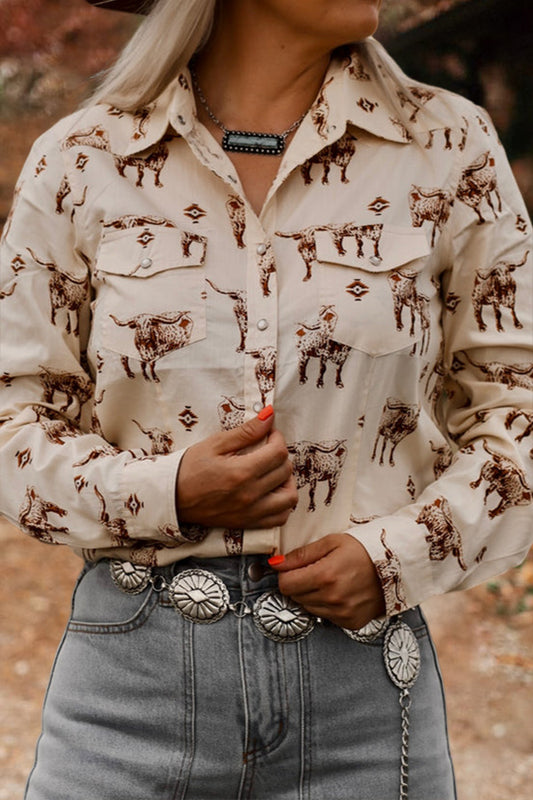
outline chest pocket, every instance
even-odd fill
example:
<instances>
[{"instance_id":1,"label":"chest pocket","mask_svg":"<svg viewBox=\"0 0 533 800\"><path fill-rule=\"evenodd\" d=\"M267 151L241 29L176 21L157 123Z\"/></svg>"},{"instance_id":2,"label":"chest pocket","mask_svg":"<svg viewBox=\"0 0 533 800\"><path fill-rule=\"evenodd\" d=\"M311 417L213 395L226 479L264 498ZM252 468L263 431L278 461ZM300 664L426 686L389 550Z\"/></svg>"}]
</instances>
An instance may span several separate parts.
<instances>
[{"instance_id":1,"label":"chest pocket","mask_svg":"<svg viewBox=\"0 0 533 800\"><path fill-rule=\"evenodd\" d=\"M206 337L206 301L204 263L206 256L207 240L205 236L171 227L144 225L121 230L106 231L101 242L95 270L96 299L93 310L96 335L103 347L121 354L126 372L131 375L128 358L140 360L143 376L148 379L159 380L154 368L157 361L170 353L184 348Z\"/></svg>"},{"instance_id":2,"label":"chest pocket","mask_svg":"<svg viewBox=\"0 0 533 800\"><path fill-rule=\"evenodd\" d=\"M421 275L430 251L425 235L411 229L378 225L358 225L348 223L316 232L316 245L320 279L320 298L324 308L330 306L333 317L331 338L372 355L382 355L410 347L414 351L418 341L422 340L421 349L426 346L430 317L430 302L435 290L430 281Z\"/></svg>"}]
</instances>

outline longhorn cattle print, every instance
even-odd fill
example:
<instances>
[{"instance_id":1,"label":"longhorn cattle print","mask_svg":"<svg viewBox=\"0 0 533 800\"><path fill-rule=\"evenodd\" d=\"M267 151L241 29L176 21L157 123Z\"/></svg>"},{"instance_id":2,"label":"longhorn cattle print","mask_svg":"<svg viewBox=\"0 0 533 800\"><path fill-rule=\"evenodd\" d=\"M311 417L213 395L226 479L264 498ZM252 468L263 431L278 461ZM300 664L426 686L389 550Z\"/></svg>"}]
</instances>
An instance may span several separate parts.
<instances>
[{"instance_id":1,"label":"longhorn cattle print","mask_svg":"<svg viewBox=\"0 0 533 800\"><path fill-rule=\"evenodd\" d=\"M401 441L416 430L420 413L420 406L406 403L394 397L389 397L384 405L378 428L378 432L374 444L371 460L375 460L380 439L382 443L379 461L381 467L384 463L384 456L387 445L390 444L389 465L395 467L394 452Z\"/></svg>"},{"instance_id":2,"label":"longhorn cattle print","mask_svg":"<svg viewBox=\"0 0 533 800\"><path fill-rule=\"evenodd\" d=\"M20 527L32 536L45 543L56 544L57 541L52 534L58 533L69 534L69 529L65 526L57 526L48 520L48 516L52 514L61 517L67 516L67 511L55 503L42 498L33 486L27 486L25 496L19 511L18 522Z\"/></svg>"},{"instance_id":3,"label":"longhorn cattle print","mask_svg":"<svg viewBox=\"0 0 533 800\"><path fill-rule=\"evenodd\" d=\"M484 462L477 479L470 482L470 488L477 489L483 481L487 484L484 495L484 504L486 504L491 494L496 493L501 500L496 507L488 510L488 515L490 519L502 514L508 509L514 506L529 505L532 501L532 493L528 486L524 472L510 459L502 454L492 450L484 439L483 446L484 450L490 455L490 459Z\"/></svg>"},{"instance_id":4,"label":"longhorn cattle print","mask_svg":"<svg viewBox=\"0 0 533 800\"><path fill-rule=\"evenodd\" d=\"M127 327L134 331L134 344L138 352L141 363L141 369L144 380L161 382L155 371L155 362L165 355L188 344L190 340L193 327L193 320L190 311L180 311L176 312L164 312L160 314L139 314L125 320L120 320L112 314L108 315L118 327ZM128 357L124 355L121 360L128 377L135 377L129 367Z\"/></svg>"},{"instance_id":5,"label":"longhorn cattle print","mask_svg":"<svg viewBox=\"0 0 533 800\"><path fill-rule=\"evenodd\" d=\"M451 509L445 497L439 497L432 504L424 505L415 522L426 526L428 532L425 538L429 545L429 559L435 561L443 561L449 555L455 556L461 569L466 572L467 566L464 559L461 536L459 531L453 522Z\"/></svg>"},{"instance_id":6,"label":"longhorn cattle print","mask_svg":"<svg viewBox=\"0 0 533 800\"><path fill-rule=\"evenodd\" d=\"M309 487L309 500L308 511L316 511L315 496L318 482L327 482L328 490L324 503L327 507L331 504L347 454L346 440L318 441L317 442L301 441L288 444L287 448L291 457L297 488Z\"/></svg>"},{"instance_id":7,"label":"longhorn cattle print","mask_svg":"<svg viewBox=\"0 0 533 800\"><path fill-rule=\"evenodd\" d=\"M402 583L402 575L401 564L398 557L388 545L386 541L386 530L382 529L380 540L384 549L385 559L380 559L375 562L375 567L379 575L385 598L387 608L392 608L398 611L406 606L406 598Z\"/></svg>"},{"instance_id":8,"label":"longhorn cattle print","mask_svg":"<svg viewBox=\"0 0 533 800\"><path fill-rule=\"evenodd\" d=\"M351 351L349 346L337 342L332 338L338 317L333 305L322 307L317 320L309 324L304 322L299 325L296 331L296 346L298 351L299 383L304 385L307 381L307 366L311 358L319 359L319 373L317 378L316 387L324 387L324 377L329 361L336 366L335 386L343 389L342 376L342 369Z\"/></svg>"},{"instance_id":9,"label":"longhorn cattle print","mask_svg":"<svg viewBox=\"0 0 533 800\"><path fill-rule=\"evenodd\" d=\"M515 270L525 265L529 254L528 250L521 260L517 263L501 261L487 270L480 269L476 270L472 295L472 301L475 317L480 331L487 331L487 326L483 319L482 313L485 306L491 306L494 314L497 331L504 332L502 321L502 308L508 309L512 317L514 327L520 330L523 326L516 314L515 308L517 284L512 274Z\"/></svg>"},{"instance_id":10,"label":"longhorn cattle print","mask_svg":"<svg viewBox=\"0 0 533 800\"><path fill-rule=\"evenodd\" d=\"M334 165L340 170L340 179L342 183L348 183L347 169L356 151L356 144L357 138L350 134L346 133L338 140L327 146L302 164L300 168L305 185L312 184L312 169L313 165L322 165L322 175L321 182L325 185L329 184L329 177L331 166Z\"/></svg>"}]
</instances>

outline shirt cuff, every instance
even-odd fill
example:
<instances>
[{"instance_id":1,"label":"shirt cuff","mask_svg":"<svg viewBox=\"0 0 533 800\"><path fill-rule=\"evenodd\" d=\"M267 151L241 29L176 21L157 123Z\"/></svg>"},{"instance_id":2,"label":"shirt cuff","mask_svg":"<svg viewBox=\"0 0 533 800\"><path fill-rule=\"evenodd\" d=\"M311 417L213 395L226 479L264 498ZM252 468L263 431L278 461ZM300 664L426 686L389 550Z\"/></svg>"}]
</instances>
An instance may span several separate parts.
<instances>
[{"instance_id":1,"label":"shirt cuff","mask_svg":"<svg viewBox=\"0 0 533 800\"><path fill-rule=\"evenodd\" d=\"M423 547L426 543L415 520L406 515L390 515L365 523L352 526L346 531L363 545L374 564L383 589L387 616L393 616L418 605L440 591L446 591L435 586L435 577Z\"/></svg>"},{"instance_id":2,"label":"shirt cuff","mask_svg":"<svg viewBox=\"0 0 533 800\"><path fill-rule=\"evenodd\" d=\"M176 504L176 482L181 460L187 448L169 454L143 457L125 463L121 476L121 491L122 513L126 521L130 539L138 540L155 540L171 546L183 541L178 522Z\"/></svg>"}]
</instances>

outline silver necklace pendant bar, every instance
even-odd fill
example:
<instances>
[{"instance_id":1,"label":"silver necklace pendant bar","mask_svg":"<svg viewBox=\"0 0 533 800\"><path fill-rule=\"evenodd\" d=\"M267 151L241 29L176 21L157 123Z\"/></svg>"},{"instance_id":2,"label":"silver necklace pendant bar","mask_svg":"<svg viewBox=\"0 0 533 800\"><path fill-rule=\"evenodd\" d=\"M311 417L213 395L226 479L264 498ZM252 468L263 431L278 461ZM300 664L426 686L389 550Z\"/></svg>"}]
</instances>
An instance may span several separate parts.
<instances>
[{"instance_id":1,"label":"silver necklace pendant bar","mask_svg":"<svg viewBox=\"0 0 533 800\"><path fill-rule=\"evenodd\" d=\"M283 153L285 146L285 136L277 134L263 133L244 131L228 130L224 129L224 133L222 141L222 149L228 152L236 152L267 155L279 155Z\"/></svg>"}]
</instances>

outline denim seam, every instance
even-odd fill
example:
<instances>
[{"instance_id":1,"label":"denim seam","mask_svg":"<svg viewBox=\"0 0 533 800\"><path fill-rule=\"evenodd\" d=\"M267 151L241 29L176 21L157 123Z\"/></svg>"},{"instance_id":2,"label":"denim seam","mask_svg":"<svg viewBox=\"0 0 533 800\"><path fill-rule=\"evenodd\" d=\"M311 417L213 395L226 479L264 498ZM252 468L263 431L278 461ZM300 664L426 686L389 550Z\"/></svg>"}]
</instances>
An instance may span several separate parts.
<instances>
[{"instance_id":1,"label":"denim seam","mask_svg":"<svg viewBox=\"0 0 533 800\"><path fill-rule=\"evenodd\" d=\"M157 606L157 599L153 597L153 590L151 590L144 602L135 614L130 618L122 622L103 623L78 621L71 618L67 626L67 631L72 633L87 634L110 635L126 633L136 630L143 626L149 618L153 611Z\"/></svg>"}]
</instances>

